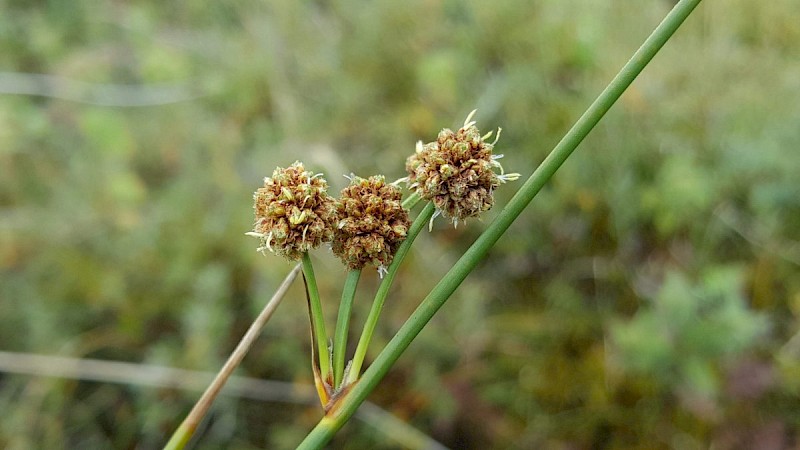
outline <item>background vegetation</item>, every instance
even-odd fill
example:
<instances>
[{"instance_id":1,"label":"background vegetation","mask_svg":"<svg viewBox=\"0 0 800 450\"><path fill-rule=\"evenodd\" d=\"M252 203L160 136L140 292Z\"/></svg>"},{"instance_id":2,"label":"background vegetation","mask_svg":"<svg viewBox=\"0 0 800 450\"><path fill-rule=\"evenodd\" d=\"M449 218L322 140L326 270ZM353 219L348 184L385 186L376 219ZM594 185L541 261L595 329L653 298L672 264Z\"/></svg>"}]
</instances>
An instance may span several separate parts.
<instances>
[{"instance_id":1,"label":"background vegetation","mask_svg":"<svg viewBox=\"0 0 800 450\"><path fill-rule=\"evenodd\" d=\"M507 169L527 176L669 9L669 1L521 1L250 1L118 2L5 0L0 7L0 350L216 370L291 266L278 257L257 255L255 240L243 235L252 225L251 193L274 168L300 159L324 174L337 191L348 181L339 174L404 176L403 161L418 139L431 140L442 126L457 126L475 106L480 129L504 128L498 148ZM791 0L760 2L733 0L702 5L500 242L490 258L464 284L390 374L371 400L448 446L460 448L783 448L797 445L800 428L800 52L800 4ZM176 427L199 394L180 390L0 373L0 448L158 448ZM292 448L319 419L319 406L221 398L196 448ZM376 352L486 224L475 220L455 230L439 221L434 233L421 236L391 295L374 342ZM308 321L301 286L294 287L240 372L251 377L310 384ZM313 254L331 324L345 271L327 251ZM353 421L333 441L334 448L396 448L381 431ZM356 337L378 279L371 270L363 278L352 331ZM513 184L498 192L500 205L513 193Z\"/></svg>"}]
</instances>

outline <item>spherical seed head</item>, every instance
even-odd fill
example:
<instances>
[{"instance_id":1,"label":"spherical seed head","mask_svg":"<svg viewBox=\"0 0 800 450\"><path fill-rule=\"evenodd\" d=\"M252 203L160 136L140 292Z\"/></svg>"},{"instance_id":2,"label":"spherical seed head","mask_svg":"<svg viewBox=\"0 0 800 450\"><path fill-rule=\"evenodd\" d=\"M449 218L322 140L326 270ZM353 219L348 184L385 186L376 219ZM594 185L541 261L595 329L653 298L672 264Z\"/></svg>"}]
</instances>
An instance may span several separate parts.
<instances>
[{"instance_id":1,"label":"spherical seed head","mask_svg":"<svg viewBox=\"0 0 800 450\"><path fill-rule=\"evenodd\" d=\"M339 219L332 246L333 252L351 269L360 269L369 263L379 267L385 267L390 264L400 244L405 240L410 223L407 211L401 206L401 190L395 186L386 183L383 176L372 176L367 179L353 176L350 185L341 191L341 197L335 202Z\"/></svg>"},{"instance_id":2,"label":"spherical seed head","mask_svg":"<svg viewBox=\"0 0 800 450\"><path fill-rule=\"evenodd\" d=\"M460 129L455 132L449 129L442 129L436 140L426 144L418 143L416 152L407 159L406 164L409 185L417 191L421 198L431 201L442 214L454 221L476 216L492 207L494 203L493 192L502 182L515 178L505 177L494 172L495 168L503 169L496 160L500 157L492 155L494 144L483 140L491 135L482 136L471 119L473 111Z\"/></svg>"},{"instance_id":3,"label":"spherical seed head","mask_svg":"<svg viewBox=\"0 0 800 450\"><path fill-rule=\"evenodd\" d=\"M286 168L276 168L271 177L265 178L263 187L259 188L254 194L255 221L253 234L261 238L262 244L259 250L270 250L291 260L299 260L305 252L317 247L321 244L332 240L336 219L336 211L334 199L327 194L327 184L320 174L316 175L305 169L302 163L297 162Z\"/></svg>"}]
</instances>

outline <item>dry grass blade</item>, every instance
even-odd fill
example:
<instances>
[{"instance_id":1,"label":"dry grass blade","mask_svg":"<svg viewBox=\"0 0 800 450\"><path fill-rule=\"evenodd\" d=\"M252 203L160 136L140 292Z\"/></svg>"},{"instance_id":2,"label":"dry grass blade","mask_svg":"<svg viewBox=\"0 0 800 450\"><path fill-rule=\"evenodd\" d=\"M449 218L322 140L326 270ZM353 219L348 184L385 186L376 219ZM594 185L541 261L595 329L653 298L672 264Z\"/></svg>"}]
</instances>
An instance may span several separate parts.
<instances>
[{"instance_id":1,"label":"dry grass blade","mask_svg":"<svg viewBox=\"0 0 800 450\"><path fill-rule=\"evenodd\" d=\"M273 296L252 324L215 378L192 409L184 421L175 432L165 448L176 449L182 449L194 433L220 391L249 350L283 298L291 283L301 271L301 265L297 264L294 268L285 278Z\"/></svg>"}]
</instances>

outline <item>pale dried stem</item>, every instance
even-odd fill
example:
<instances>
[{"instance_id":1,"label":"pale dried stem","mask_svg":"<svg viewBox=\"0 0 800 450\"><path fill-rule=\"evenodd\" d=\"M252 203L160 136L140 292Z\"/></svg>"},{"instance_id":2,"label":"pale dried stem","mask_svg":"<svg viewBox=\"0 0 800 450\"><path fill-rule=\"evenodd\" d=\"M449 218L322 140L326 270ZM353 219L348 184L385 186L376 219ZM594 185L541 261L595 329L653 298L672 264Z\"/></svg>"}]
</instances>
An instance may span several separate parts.
<instances>
[{"instance_id":1,"label":"pale dried stem","mask_svg":"<svg viewBox=\"0 0 800 450\"><path fill-rule=\"evenodd\" d=\"M273 296L249 328L218 374L199 399L182 424L192 430L196 429L206 414L215 399L233 372L239 365L282 300L292 282L301 271L302 265L298 263L294 268L285 278Z\"/></svg>"}]
</instances>

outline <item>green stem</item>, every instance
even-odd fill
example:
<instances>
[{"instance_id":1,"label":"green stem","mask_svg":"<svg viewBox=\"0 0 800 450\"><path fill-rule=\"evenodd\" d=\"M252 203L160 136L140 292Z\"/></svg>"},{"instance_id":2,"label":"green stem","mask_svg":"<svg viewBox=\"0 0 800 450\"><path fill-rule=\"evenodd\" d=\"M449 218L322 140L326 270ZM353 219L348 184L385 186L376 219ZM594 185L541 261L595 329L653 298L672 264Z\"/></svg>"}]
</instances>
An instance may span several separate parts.
<instances>
[{"instance_id":1,"label":"green stem","mask_svg":"<svg viewBox=\"0 0 800 450\"><path fill-rule=\"evenodd\" d=\"M182 450L193 436L197 428L183 421L173 434L165 446L163 450Z\"/></svg>"},{"instance_id":2,"label":"green stem","mask_svg":"<svg viewBox=\"0 0 800 450\"><path fill-rule=\"evenodd\" d=\"M571 154L689 15L701 0L680 0L609 84L513 197L505 208L434 288L378 356L361 379L338 404L307 436L298 448L305 449L322 448L352 415L422 329L513 222L563 163Z\"/></svg>"},{"instance_id":3,"label":"green stem","mask_svg":"<svg viewBox=\"0 0 800 450\"><path fill-rule=\"evenodd\" d=\"M402 201L402 208L409 210L413 209L416 205L421 199L419 195L416 190L410 194L406 199Z\"/></svg>"},{"instance_id":4,"label":"green stem","mask_svg":"<svg viewBox=\"0 0 800 450\"><path fill-rule=\"evenodd\" d=\"M325 327L323 313L319 293L314 274L313 268L309 254L307 252L303 254L302 262L303 270L306 281L310 300L312 320L312 325L314 328L317 341L320 374L323 380L327 379L331 373L330 358L328 346L328 339Z\"/></svg>"},{"instance_id":5,"label":"green stem","mask_svg":"<svg viewBox=\"0 0 800 450\"><path fill-rule=\"evenodd\" d=\"M432 203L428 203L412 224L405 241L399 247L390 266L379 287L367 318L353 360L348 377L347 384L352 383L358 379L368 347L377 324L378 319L384 303L394 279L398 268L407 254L413 242L432 216L435 209Z\"/></svg>"},{"instance_id":6,"label":"green stem","mask_svg":"<svg viewBox=\"0 0 800 450\"><path fill-rule=\"evenodd\" d=\"M343 289L342 298L340 303L334 339L333 359L334 373L334 387L338 389L342 381L345 365L347 341L352 306L355 295L356 289L361 273L361 269L349 270Z\"/></svg>"}]
</instances>

